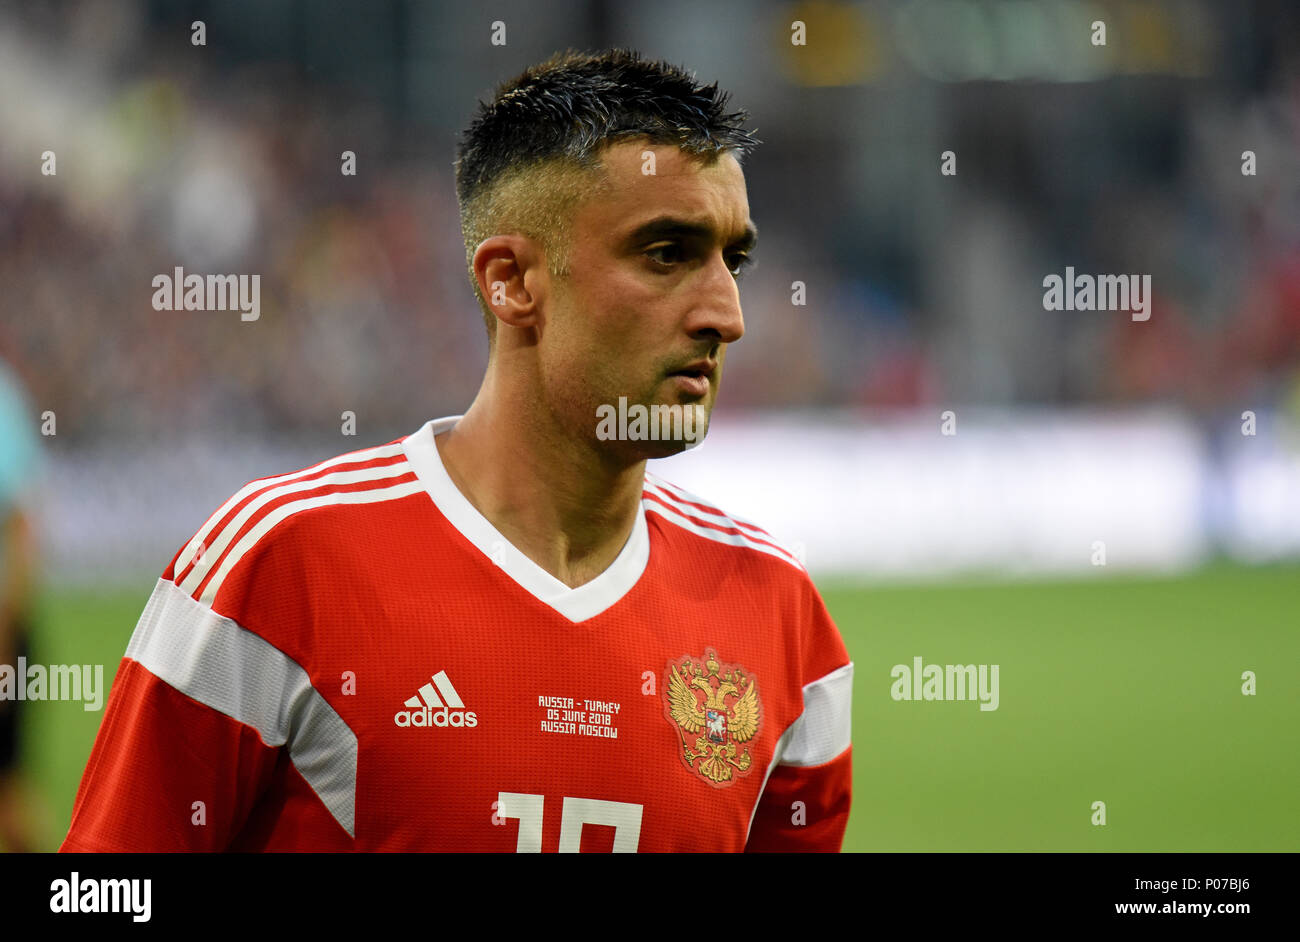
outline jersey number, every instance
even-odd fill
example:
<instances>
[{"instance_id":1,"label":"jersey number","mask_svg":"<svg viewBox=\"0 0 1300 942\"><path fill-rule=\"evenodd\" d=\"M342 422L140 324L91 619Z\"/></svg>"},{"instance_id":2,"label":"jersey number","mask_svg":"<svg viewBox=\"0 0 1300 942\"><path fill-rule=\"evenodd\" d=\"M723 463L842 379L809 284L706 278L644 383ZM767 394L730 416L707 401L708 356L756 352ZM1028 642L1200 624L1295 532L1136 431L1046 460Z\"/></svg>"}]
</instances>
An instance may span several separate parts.
<instances>
[{"instance_id":1,"label":"jersey number","mask_svg":"<svg viewBox=\"0 0 1300 942\"><path fill-rule=\"evenodd\" d=\"M564 797L563 801L559 852L577 853L580 849L583 825L590 824L614 827L613 852L635 853L638 849L644 805L594 799ZM504 819L517 819L519 823L516 851L523 853L541 852L544 799L542 795L499 792L496 815Z\"/></svg>"}]
</instances>

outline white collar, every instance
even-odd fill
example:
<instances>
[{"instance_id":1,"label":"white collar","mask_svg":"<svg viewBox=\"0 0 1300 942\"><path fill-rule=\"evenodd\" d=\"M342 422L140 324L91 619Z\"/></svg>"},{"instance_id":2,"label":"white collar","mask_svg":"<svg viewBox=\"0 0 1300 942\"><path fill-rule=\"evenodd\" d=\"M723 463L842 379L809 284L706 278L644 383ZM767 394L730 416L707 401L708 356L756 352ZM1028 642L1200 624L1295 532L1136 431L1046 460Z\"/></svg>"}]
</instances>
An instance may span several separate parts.
<instances>
[{"instance_id":1,"label":"white collar","mask_svg":"<svg viewBox=\"0 0 1300 942\"><path fill-rule=\"evenodd\" d=\"M539 600L575 623L594 617L614 605L635 585L646 567L649 556L649 541L644 507L638 503L637 515L631 534L619 555L607 569L594 579L576 588L567 586L513 546L471 503L455 485L443 465L434 436L453 428L462 415L431 420L402 442L409 463L439 510L457 531L487 557L497 563L507 576Z\"/></svg>"}]
</instances>

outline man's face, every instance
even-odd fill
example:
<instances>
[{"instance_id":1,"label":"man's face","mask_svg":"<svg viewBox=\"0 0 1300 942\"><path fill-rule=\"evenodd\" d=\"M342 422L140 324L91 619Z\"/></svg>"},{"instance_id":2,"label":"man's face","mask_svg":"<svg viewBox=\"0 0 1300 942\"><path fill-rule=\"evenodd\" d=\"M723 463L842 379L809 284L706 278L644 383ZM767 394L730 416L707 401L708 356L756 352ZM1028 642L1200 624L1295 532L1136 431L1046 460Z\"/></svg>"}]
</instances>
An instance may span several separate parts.
<instances>
[{"instance_id":1,"label":"man's face","mask_svg":"<svg viewBox=\"0 0 1300 942\"><path fill-rule=\"evenodd\" d=\"M546 309L540 349L549 405L563 414L567 425L597 431L597 408L605 404L617 410L620 396L629 405L701 406L706 419L717 396L727 344L743 336L743 322L735 274L755 243L743 174L737 160L726 154L708 164L672 146L632 141L613 145L603 152L607 183L578 207L572 220L568 276L557 280ZM628 458L664 456L682 451L686 441L629 441L610 448ZM654 152L654 174L646 173L645 151Z\"/></svg>"}]
</instances>

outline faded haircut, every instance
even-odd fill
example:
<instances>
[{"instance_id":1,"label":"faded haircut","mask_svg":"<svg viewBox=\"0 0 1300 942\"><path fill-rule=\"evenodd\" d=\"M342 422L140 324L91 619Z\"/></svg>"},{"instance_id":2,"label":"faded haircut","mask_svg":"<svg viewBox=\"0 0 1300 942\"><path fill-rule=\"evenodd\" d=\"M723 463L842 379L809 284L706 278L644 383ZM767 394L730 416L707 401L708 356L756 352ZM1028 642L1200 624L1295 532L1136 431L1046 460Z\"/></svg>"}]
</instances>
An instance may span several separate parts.
<instances>
[{"instance_id":1,"label":"faded haircut","mask_svg":"<svg viewBox=\"0 0 1300 942\"><path fill-rule=\"evenodd\" d=\"M692 74L667 62L644 60L635 50L615 49L598 54L560 53L500 85L489 102L481 102L471 123L461 136L455 165L457 193L469 277L492 337L496 320L480 290L472 265L474 252L484 239L497 234L520 233L541 243L549 271L558 277L567 274L569 222L581 199L598 190L601 150L623 139L643 138L654 144L674 144L687 153L709 161L726 152L741 160L760 142L742 126L749 116L744 110L727 111L729 92L697 83Z\"/></svg>"}]
</instances>

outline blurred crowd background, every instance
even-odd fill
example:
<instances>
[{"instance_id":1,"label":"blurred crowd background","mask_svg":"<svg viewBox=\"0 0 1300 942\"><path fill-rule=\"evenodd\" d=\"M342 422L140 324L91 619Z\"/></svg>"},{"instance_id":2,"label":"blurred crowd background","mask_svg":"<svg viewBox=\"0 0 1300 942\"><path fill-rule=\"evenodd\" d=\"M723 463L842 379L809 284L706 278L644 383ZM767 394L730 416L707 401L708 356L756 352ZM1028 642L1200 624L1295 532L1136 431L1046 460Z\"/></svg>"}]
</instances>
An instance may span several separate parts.
<instances>
[{"instance_id":1,"label":"blurred crowd background","mask_svg":"<svg viewBox=\"0 0 1300 942\"><path fill-rule=\"evenodd\" d=\"M475 392L487 349L463 265L451 170L457 133L495 84L556 50L625 44L681 63L730 89L764 142L746 166L753 216L763 232L758 266L742 287L748 333L728 362L725 409L1168 403L1205 416L1291 402L1300 368L1300 11L1293 3L904 1L877 3L498 3L489 15L470 3L231 1L0 4L0 355L16 368L37 408L57 413L57 447L231 428L259 434L335 427L347 408L374 434L404 434L431 416L462 410ZM1151 274L1153 318L1140 326L1117 314L1044 311L1042 278L1071 264L1077 272ZM262 319L250 324L228 314L153 311L151 278L181 265L189 272L262 274ZM808 47L791 46L791 21L807 23ZM1090 22L1107 23L1107 46L1092 46ZM790 305L793 280L807 284L807 306ZM957 175L939 174L943 151L957 154ZM506 23L506 45L490 44L492 19ZM356 153L356 176L340 174L342 151ZM191 45L192 21L205 21L206 46ZM1244 150L1256 153L1258 175L1241 174ZM45 150L56 152L57 175L40 173Z\"/></svg>"}]
</instances>

